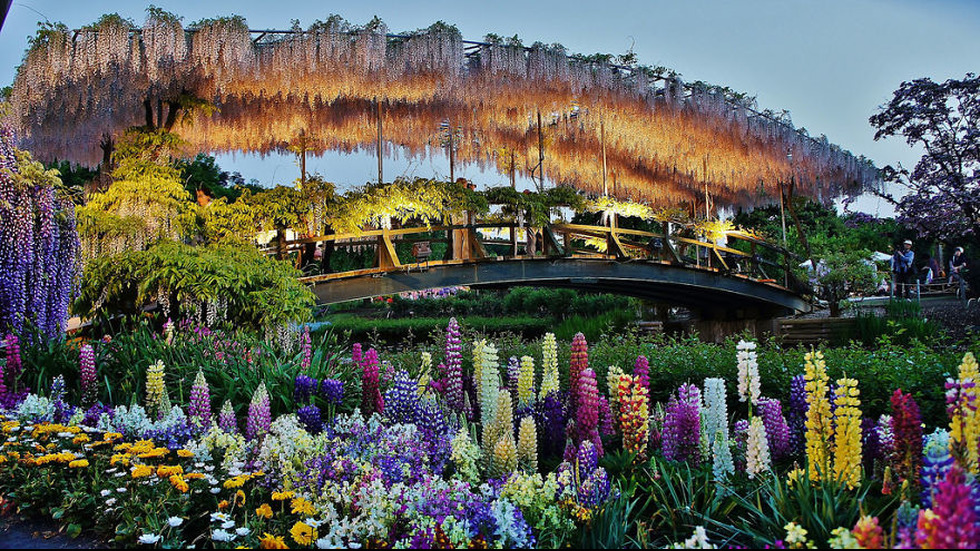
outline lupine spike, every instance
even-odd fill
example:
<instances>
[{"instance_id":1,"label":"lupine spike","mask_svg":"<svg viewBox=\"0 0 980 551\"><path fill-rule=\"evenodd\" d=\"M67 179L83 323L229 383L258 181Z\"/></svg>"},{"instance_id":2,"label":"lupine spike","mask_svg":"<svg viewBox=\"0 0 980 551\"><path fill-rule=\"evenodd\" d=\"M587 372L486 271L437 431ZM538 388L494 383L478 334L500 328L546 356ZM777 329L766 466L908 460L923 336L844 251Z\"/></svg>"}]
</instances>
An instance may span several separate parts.
<instances>
[{"instance_id":1,"label":"lupine spike","mask_svg":"<svg viewBox=\"0 0 980 551\"><path fill-rule=\"evenodd\" d=\"M520 360L515 356L511 356L508 360L506 372L506 383L504 387L513 392L516 392L520 370Z\"/></svg>"},{"instance_id":2,"label":"lupine spike","mask_svg":"<svg viewBox=\"0 0 980 551\"><path fill-rule=\"evenodd\" d=\"M97 377L95 361L94 350L91 344L83 344L80 350L80 379L82 394L82 405L86 407L90 407L96 403L98 399L98 394Z\"/></svg>"},{"instance_id":3,"label":"lupine spike","mask_svg":"<svg viewBox=\"0 0 980 551\"><path fill-rule=\"evenodd\" d=\"M972 352L967 352L959 366L956 390L959 394L959 404L952 410L950 426L951 446L955 456L958 452L961 457L966 470L974 474L978 474L978 445L980 445L980 415L977 410L980 406L980 374L977 362Z\"/></svg>"},{"instance_id":4,"label":"lupine spike","mask_svg":"<svg viewBox=\"0 0 980 551\"><path fill-rule=\"evenodd\" d=\"M534 385L535 375L533 358L529 356L521 356L517 381L517 392L519 405L524 406L529 406L534 399Z\"/></svg>"},{"instance_id":5,"label":"lupine spike","mask_svg":"<svg viewBox=\"0 0 980 551\"><path fill-rule=\"evenodd\" d=\"M828 382L829 378L826 373L826 365L820 351L805 354L805 363L806 397L808 406L806 424L806 449L809 466L809 474L811 481L818 481L830 475L831 440L833 435L833 423L830 404L828 397Z\"/></svg>"},{"instance_id":6,"label":"lupine spike","mask_svg":"<svg viewBox=\"0 0 980 551\"><path fill-rule=\"evenodd\" d=\"M160 413L163 395L166 391L165 382L165 367L162 360L157 360L155 363L150 365L147 371L146 380L146 408L148 412L156 413Z\"/></svg>"},{"instance_id":7,"label":"lupine spike","mask_svg":"<svg viewBox=\"0 0 980 551\"><path fill-rule=\"evenodd\" d=\"M635 455L639 461L647 457L647 445L649 438L649 400L646 389L640 383L637 377L621 373L616 386L620 413L620 425L623 435L623 449Z\"/></svg>"},{"instance_id":8,"label":"lupine spike","mask_svg":"<svg viewBox=\"0 0 980 551\"><path fill-rule=\"evenodd\" d=\"M589 441L593 443L599 455L603 453L601 440L598 433L599 409L596 373L587 367L579 373L577 381L577 389L578 403L576 411L576 425L575 444L579 445L584 441Z\"/></svg>"},{"instance_id":9,"label":"lupine spike","mask_svg":"<svg viewBox=\"0 0 980 551\"><path fill-rule=\"evenodd\" d=\"M301 369L304 373L308 371L311 366L312 360L312 346L310 334L310 330L308 325L304 325L303 331L301 335L301 350L302 354L301 361Z\"/></svg>"},{"instance_id":10,"label":"lupine spike","mask_svg":"<svg viewBox=\"0 0 980 551\"><path fill-rule=\"evenodd\" d=\"M769 449L765 427L763 421L760 417L753 417L750 423L747 436L746 465L746 471L750 479L757 475L770 470L771 464Z\"/></svg>"},{"instance_id":11,"label":"lupine spike","mask_svg":"<svg viewBox=\"0 0 980 551\"><path fill-rule=\"evenodd\" d=\"M271 423L271 414L270 399L264 382L262 382L254 393L249 407L248 418L246 421L246 438L253 441L261 439L269 430Z\"/></svg>"},{"instance_id":12,"label":"lupine spike","mask_svg":"<svg viewBox=\"0 0 980 551\"><path fill-rule=\"evenodd\" d=\"M536 425L532 417L525 417L521 419L519 428L517 449L518 451L518 461L522 469L530 473L536 473L538 469L537 450L537 432Z\"/></svg>"},{"instance_id":13,"label":"lupine spike","mask_svg":"<svg viewBox=\"0 0 980 551\"><path fill-rule=\"evenodd\" d=\"M451 317L447 325L444 361L447 371L446 373L438 373L439 377L451 377L454 370L459 372L461 377L462 369L462 351L460 329L457 321L455 317Z\"/></svg>"},{"instance_id":14,"label":"lupine spike","mask_svg":"<svg viewBox=\"0 0 980 551\"><path fill-rule=\"evenodd\" d=\"M907 481L914 487L918 486L920 474L922 455L922 420L918 405L910 394L904 394L900 389L895 391L891 398L892 415L891 420L892 444L893 451L890 466L899 481Z\"/></svg>"},{"instance_id":15,"label":"lupine spike","mask_svg":"<svg viewBox=\"0 0 980 551\"><path fill-rule=\"evenodd\" d=\"M646 356L642 355L639 355L636 360L634 366L633 374L639 384L644 387L649 395L650 388L649 375L649 362Z\"/></svg>"},{"instance_id":16,"label":"lupine spike","mask_svg":"<svg viewBox=\"0 0 980 551\"><path fill-rule=\"evenodd\" d=\"M377 353L372 347L364 355L362 362L362 410L366 417L373 413L383 413L384 406L382 397L380 391L380 366Z\"/></svg>"},{"instance_id":17,"label":"lupine spike","mask_svg":"<svg viewBox=\"0 0 980 551\"><path fill-rule=\"evenodd\" d=\"M430 352L422 351L420 357L420 366L418 383L417 388L417 392L420 397L427 392L431 378L432 357Z\"/></svg>"},{"instance_id":18,"label":"lupine spike","mask_svg":"<svg viewBox=\"0 0 980 551\"><path fill-rule=\"evenodd\" d=\"M219 413L219 418L218 425L221 430L229 434L238 434L238 428L236 416L230 400L225 400Z\"/></svg>"},{"instance_id":19,"label":"lupine spike","mask_svg":"<svg viewBox=\"0 0 980 551\"><path fill-rule=\"evenodd\" d=\"M700 444L700 392L694 384L685 384L678 389L678 393L670 398L664 417L663 428L661 435L663 454L666 459L672 461L692 461L695 465L700 462L699 448Z\"/></svg>"},{"instance_id":20,"label":"lupine spike","mask_svg":"<svg viewBox=\"0 0 980 551\"><path fill-rule=\"evenodd\" d=\"M569 386L570 390L569 401L570 408L575 411L578 407L579 399L579 381L581 377L581 373L588 368L588 344L583 333L578 333L573 337L571 348L569 379Z\"/></svg>"},{"instance_id":21,"label":"lupine spike","mask_svg":"<svg viewBox=\"0 0 980 551\"><path fill-rule=\"evenodd\" d=\"M845 377L838 380L835 395L836 410L835 416L834 451L834 475L837 480L847 484L848 488L852 489L860 485L862 456L861 441L861 417L859 393L857 380Z\"/></svg>"},{"instance_id":22,"label":"lupine spike","mask_svg":"<svg viewBox=\"0 0 980 551\"><path fill-rule=\"evenodd\" d=\"M756 343L748 341L740 341L737 346L738 376L738 390L740 401L744 402L747 401L752 405L756 405L761 395L756 348Z\"/></svg>"},{"instance_id":23,"label":"lupine spike","mask_svg":"<svg viewBox=\"0 0 980 551\"><path fill-rule=\"evenodd\" d=\"M559 390L559 381L557 351L557 343L554 333L546 333L543 340L542 347L542 379L539 397L543 401L550 393L557 393Z\"/></svg>"},{"instance_id":24,"label":"lupine spike","mask_svg":"<svg viewBox=\"0 0 980 551\"><path fill-rule=\"evenodd\" d=\"M209 386L203 373L203 370L199 369L190 392L189 416L198 426L207 427L211 425L211 410Z\"/></svg>"}]
</instances>

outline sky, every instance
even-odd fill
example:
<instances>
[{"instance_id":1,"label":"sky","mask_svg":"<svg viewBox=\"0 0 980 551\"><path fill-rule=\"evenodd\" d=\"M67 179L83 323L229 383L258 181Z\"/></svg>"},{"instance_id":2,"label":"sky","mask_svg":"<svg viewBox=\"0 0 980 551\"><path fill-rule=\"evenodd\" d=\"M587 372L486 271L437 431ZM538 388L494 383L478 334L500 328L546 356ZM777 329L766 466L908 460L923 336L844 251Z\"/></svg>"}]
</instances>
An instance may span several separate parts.
<instances>
[{"instance_id":1,"label":"sky","mask_svg":"<svg viewBox=\"0 0 980 551\"><path fill-rule=\"evenodd\" d=\"M270 2L266 0L154 0L157 6L184 17L185 24L201 18L235 14L244 16L252 28L285 29L296 19L304 27L335 12L354 24L364 24L377 14L393 33L427 27L439 19L457 26L466 40L480 40L487 32L509 37L517 34L525 44L561 42L570 52L620 54L632 49L641 64L666 66L680 73L686 81L701 80L755 95L761 108L790 111L795 125L874 161L877 166L900 163L911 168L922 153L894 138L875 143L868 120L903 81L924 77L939 81L977 71L980 47L980 2L973 0L609 0L588 3L569 0L496 0L491 3L393 0L349 2ZM105 13L117 12L141 25L147 5L137 2L15 0L0 33L0 87L12 83L28 41L40 20L60 21L74 28L93 22ZM294 157L224 155L217 158L221 167L267 185L289 183L299 175ZM339 184L340 189L376 178L376 159L366 155L329 154L308 160L307 169ZM448 162L436 155L424 160L386 159L384 176L448 176ZM505 184L506 176L481 172L475 167L462 167L456 173L474 180L481 187ZM856 209L885 216L893 213L886 202L865 196Z\"/></svg>"}]
</instances>

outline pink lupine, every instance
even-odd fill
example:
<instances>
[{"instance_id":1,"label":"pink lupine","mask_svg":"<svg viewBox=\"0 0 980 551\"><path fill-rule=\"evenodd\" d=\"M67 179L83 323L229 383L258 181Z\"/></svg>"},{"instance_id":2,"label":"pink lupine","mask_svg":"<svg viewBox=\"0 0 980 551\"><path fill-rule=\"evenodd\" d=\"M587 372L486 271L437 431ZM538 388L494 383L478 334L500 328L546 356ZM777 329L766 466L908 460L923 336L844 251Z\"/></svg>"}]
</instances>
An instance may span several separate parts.
<instances>
[{"instance_id":1,"label":"pink lupine","mask_svg":"<svg viewBox=\"0 0 980 551\"><path fill-rule=\"evenodd\" d=\"M362 363L362 413L369 415L374 412L383 413L384 408L383 399L380 392L380 366L377 353L372 347L364 355Z\"/></svg>"},{"instance_id":2,"label":"pink lupine","mask_svg":"<svg viewBox=\"0 0 980 551\"><path fill-rule=\"evenodd\" d=\"M579 389L579 380L583 371L588 368L588 345L585 336L581 333L577 333L573 338L571 346L570 368L569 381L570 394L569 399L569 408L573 411L578 410L578 402L580 398Z\"/></svg>"},{"instance_id":3,"label":"pink lupine","mask_svg":"<svg viewBox=\"0 0 980 551\"><path fill-rule=\"evenodd\" d=\"M93 347L89 344L83 344L80 350L80 381L82 393L82 399L83 405L88 406L94 405L98 398L96 366Z\"/></svg>"}]
</instances>

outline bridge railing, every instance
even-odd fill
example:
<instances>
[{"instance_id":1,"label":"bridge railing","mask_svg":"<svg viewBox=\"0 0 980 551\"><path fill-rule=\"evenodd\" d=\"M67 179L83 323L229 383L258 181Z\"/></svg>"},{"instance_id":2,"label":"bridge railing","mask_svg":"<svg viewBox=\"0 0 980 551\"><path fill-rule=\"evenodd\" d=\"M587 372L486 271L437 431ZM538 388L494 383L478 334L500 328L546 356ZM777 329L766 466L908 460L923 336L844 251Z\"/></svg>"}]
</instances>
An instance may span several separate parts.
<instances>
[{"instance_id":1,"label":"bridge railing","mask_svg":"<svg viewBox=\"0 0 980 551\"><path fill-rule=\"evenodd\" d=\"M446 264L483 261L500 258L525 259L566 257L653 261L720 272L781 286L802 294L810 293L808 286L794 277L790 266L799 259L789 251L748 234L729 231L725 245L678 234L665 234L616 227L572 224L553 224L532 230L511 221L366 230L356 233L338 233L287 240L283 231L264 251L282 259L295 254L296 265L314 280L336 279L401 270L408 271ZM316 247L326 243L336 248L374 249L373 266L337 273L328 273L314 261ZM445 255L441 258L408 258L406 254L399 255L396 243L447 243ZM495 234L487 238L483 233Z\"/></svg>"}]
</instances>

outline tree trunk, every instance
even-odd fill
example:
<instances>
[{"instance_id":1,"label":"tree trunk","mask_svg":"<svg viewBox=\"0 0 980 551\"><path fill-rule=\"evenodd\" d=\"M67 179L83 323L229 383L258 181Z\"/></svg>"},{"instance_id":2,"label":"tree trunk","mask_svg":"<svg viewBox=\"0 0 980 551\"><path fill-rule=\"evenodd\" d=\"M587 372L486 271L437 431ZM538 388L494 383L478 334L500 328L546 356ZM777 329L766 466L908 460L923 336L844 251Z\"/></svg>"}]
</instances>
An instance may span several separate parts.
<instances>
[{"instance_id":1,"label":"tree trunk","mask_svg":"<svg viewBox=\"0 0 980 551\"><path fill-rule=\"evenodd\" d=\"M146 127L150 130L154 130L154 123L152 103L150 98L146 97L143 102L145 111Z\"/></svg>"}]
</instances>

